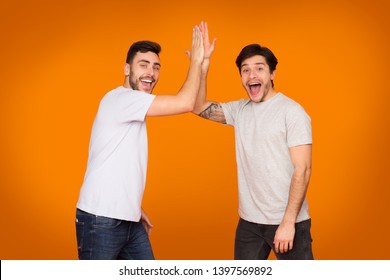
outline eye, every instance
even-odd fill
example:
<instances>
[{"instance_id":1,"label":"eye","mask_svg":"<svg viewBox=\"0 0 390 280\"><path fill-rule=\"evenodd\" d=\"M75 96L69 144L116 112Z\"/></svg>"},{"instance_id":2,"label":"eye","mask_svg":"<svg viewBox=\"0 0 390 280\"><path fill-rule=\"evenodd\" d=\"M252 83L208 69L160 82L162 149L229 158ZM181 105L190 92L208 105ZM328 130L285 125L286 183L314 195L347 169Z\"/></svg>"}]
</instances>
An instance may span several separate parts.
<instances>
[{"instance_id":1,"label":"eye","mask_svg":"<svg viewBox=\"0 0 390 280\"><path fill-rule=\"evenodd\" d=\"M146 68L147 66L147 64L143 63L141 64L140 65L141 68Z\"/></svg>"},{"instance_id":2,"label":"eye","mask_svg":"<svg viewBox=\"0 0 390 280\"><path fill-rule=\"evenodd\" d=\"M160 66L155 66L153 68L155 71L159 71L160 70Z\"/></svg>"},{"instance_id":3,"label":"eye","mask_svg":"<svg viewBox=\"0 0 390 280\"><path fill-rule=\"evenodd\" d=\"M248 73L250 71L247 69L242 69L242 73Z\"/></svg>"}]
</instances>

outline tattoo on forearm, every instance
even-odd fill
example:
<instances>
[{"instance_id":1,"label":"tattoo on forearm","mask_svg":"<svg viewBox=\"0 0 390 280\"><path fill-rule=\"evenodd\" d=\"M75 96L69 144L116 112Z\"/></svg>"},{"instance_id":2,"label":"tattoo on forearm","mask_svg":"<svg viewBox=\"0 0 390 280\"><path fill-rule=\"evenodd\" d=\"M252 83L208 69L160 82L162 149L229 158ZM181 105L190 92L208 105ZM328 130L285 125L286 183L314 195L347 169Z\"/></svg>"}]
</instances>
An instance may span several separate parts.
<instances>
[{"instance_id":1,"label":"tattoo on forearm","mask_svg":"<svg viewBox=\"0 0 390 280\"><path fill-rule=\"evenodd\" d=\"M223 112L222 106L218 103L213 103L198 115L201 117L225 124L226 124L226 119Z\"/></svg>"}]
</instances>

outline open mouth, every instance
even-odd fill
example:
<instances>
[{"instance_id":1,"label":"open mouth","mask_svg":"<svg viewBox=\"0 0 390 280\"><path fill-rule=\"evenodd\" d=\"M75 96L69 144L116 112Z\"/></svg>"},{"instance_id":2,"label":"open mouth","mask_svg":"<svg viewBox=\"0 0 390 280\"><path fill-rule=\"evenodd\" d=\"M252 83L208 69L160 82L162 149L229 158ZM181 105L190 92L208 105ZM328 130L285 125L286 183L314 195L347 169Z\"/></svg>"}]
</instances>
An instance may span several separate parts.
<instances>
[{"instance_id":1,"label":"open mouth","mask_svg":"<svg viewBox=\"0 0 390 280\"><path fill-rule=\"evenodd\" d=\"M141 79L141 82L145 84L152 84L153 80L154 79Z\"/></svg>"},{"instance_id":2,"label":"open mouth","mask_svg":"<svg viewBox=\"0 0 390 280\"><path fill-rule=\"evenodd\" d=\"M152 87L152 83L155 81L151 78L143 78L145 79L140 79L141 82L143 87L148 90L150 90Z\"/></svg>"},{"instance_id":3,"label":"open mouth","mask_svg":"<svg viewBox=\"0 0 390 280\"><path fill-rule=\"evenodd\" d=\"M255 95L258 94L261 88L261 83L255 82L250 84L249 85L249 90L251 95Z\"/></svg>"}]
</instances>

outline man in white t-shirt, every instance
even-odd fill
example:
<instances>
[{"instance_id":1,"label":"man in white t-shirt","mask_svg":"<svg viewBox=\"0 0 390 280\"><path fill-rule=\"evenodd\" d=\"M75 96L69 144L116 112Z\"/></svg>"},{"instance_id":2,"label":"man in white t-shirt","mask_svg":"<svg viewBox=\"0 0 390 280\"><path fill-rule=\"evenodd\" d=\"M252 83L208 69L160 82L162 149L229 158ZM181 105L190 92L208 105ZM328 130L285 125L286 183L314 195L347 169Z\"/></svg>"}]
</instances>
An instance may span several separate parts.
<instances>
[{"instance_id":1,"label":"man in white t-shirt","mask_svg":"<svg viewBox=\"0 0 390 280\"><path fill-rule=\"evenodd\" d=\"M200 27L202 31L205 55L202 67L202 79L197 101L193 112L206 119L233 126L235 131L236 155L238 174L239 212L240 219L236 230L234 259L267 259L272 249L278 259L313 259L311 232L311 220L306 199L306 194L311 174L312 135L310 118L299 104L275 89L273 82L278 61L274 54L268 48L255 44L244 47L235 61L240 73L242 84L249 98L225 103L214 102L206 100L206 81L211 55L214 51L215 39L210 45L207 24L202 23Z\"/></svg>"},{"instance_id":2,"label":"man in white t-shirt","mask_svg":"<svg viewBox=\"0 0 390 280\"><path fill-rule=\"evenodd\" d=\"M163 116L187 113L193 110L200 83L201 69L204 54L201 30L197 26L193 28L192 47L190 54L190 63L187 78L179 92L175 95L155 95L151 94L159 78L160 66L159 54L161 50L159 44L149 41L140 41L133 44L129 50L124 68L125 80L123 85L107 93L101 101L93 124L90 142L87 168L77 204L76 219L76 229L79 259L136 259L141 260L154 258L148 235L152 226L141 206L145 185L148 152L147 145L147 135L145 118L152 116Z\"/></svg>"}]
</instances>

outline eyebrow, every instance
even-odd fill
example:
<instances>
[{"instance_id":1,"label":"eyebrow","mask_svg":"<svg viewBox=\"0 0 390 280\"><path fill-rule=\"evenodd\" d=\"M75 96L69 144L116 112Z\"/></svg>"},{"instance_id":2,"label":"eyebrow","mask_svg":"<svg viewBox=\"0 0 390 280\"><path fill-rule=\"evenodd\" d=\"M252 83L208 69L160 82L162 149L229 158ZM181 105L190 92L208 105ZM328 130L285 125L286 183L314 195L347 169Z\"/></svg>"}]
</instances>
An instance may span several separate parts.
<instances>
[{"instance_id":1,"label":"eyebrow","mask_svg":"<svg viewBox=\"0 0 390 280\"><path fill-rule=\"evenodd\" d=\"M265 63L259 62L257 63L253 63L256 65L267 65ZM247 66L250 64L244 63L246 64L242 64L241 67Z\"/></svg>"},{"instance_id":2,"label":"eyebrow","mask_svg":"<svg viewBox=\"0 0 390 280\"><path fill-rule=\"evenodd\" d=\"M143 62L150 64L151 62L150 61L145 59L142 59L138 61L138 63ZM157 62L156 62L154 63L153 64L153 65L157 65L161 67L161 64Z\"/></svg>"}]
</instances>

